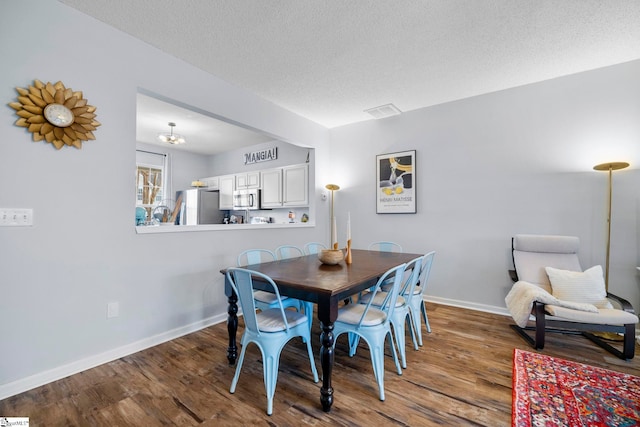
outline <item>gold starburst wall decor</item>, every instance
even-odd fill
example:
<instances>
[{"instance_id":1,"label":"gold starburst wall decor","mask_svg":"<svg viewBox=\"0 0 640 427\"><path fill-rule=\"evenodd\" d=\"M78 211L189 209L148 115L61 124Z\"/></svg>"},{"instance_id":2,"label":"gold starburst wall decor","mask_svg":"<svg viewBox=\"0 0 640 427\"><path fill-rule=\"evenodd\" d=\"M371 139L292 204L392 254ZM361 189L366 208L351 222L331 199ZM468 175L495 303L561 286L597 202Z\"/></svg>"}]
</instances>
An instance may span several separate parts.
<instances>
[{"instance_id":1,"label":"gold starburst wall decor","mask_svg":"<svg viewBox=\"0 0 640 427\"><path fill-rule=\"evenodd\" d=\"M15 88L19 95L16 102L9 103L19 117L15 124L28 129L33 135L33 141L38 142L43 140L54 145L56 149L60 149L64 146L73 146L79 149L82 148L82 141L95 140L93 133L100 124L95 118L96 107L87 104L87 100L83 98L83 94L80 90L75 92L70 88L66 88L62 82L53 83L44 83L36 79L33 85L26 88Z\"/></svg>"}]
</instances>

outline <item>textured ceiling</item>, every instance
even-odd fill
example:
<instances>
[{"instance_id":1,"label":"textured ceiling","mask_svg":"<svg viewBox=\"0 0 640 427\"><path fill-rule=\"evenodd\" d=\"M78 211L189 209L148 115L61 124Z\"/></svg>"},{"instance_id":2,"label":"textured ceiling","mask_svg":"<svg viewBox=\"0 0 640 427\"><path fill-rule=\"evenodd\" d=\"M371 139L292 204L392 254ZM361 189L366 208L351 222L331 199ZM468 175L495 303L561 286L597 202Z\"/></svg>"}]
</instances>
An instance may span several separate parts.
<instances>
[{"instance_id":1,"label":"textured ceiling","mask_svg":"<svg viewBox=\"0 0 640 427\"><path fill-rule=\"evenodd\" d=\"M298 114L330 128L371 118L363 110L392 102L403 112L640 58L640 1L634 0L339 0L189 0L59 0L66 4L136 37L168 53Z\"/></svg>"}]
</instances>

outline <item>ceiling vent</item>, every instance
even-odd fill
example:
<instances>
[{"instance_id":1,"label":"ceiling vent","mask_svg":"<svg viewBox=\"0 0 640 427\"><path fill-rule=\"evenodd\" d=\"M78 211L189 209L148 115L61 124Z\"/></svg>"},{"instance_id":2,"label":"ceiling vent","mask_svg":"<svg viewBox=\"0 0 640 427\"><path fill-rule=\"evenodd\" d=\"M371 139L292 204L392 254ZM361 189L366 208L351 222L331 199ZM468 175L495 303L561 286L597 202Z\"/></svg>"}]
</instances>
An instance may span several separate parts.
<instances>
[{"instance_id":1,"label":"ceiling vent","mask_svg":"<svg viewBox=\"0 0 640 427\"><path fill-rule=\"evenodd\" d=\"M389 117L402 114L401 112L395 105L391 104L384 105L365 110L364 112L368 113L376 119L380 119Z\"/></svg>"}]
</instances>

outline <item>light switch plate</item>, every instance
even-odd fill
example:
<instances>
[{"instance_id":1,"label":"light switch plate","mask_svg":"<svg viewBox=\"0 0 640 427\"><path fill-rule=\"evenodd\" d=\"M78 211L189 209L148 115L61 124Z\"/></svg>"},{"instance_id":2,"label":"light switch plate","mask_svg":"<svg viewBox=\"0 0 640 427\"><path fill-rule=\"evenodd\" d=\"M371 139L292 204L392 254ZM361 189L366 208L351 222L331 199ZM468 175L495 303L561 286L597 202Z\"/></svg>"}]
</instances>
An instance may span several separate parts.
<instances>
[{"instance_id":1,"label":"light switch plate","mask_svg":"<svg viewBox=\"0 0 640 427\"><path fill-rule=\"evenodd\" d=\"M33 226L33 209L24 208L0 208L0 226Z\"/></svg>"}]
</instances>

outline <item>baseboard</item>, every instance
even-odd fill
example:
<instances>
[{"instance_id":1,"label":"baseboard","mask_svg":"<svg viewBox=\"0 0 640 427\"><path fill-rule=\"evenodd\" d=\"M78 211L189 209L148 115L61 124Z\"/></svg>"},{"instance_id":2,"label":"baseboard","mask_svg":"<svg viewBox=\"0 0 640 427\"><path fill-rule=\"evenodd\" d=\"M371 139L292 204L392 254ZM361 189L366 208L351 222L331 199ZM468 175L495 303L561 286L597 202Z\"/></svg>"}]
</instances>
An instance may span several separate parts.
<instances>
[{"instance_id":1,"label":"baseboard","mask_svg":"<svg viewBox=\"0 0 640 427\"><path fill-rule=\"evenodd\" d=\"M32 389L66 377L118 359L148 348L158 345L171 340L227 320L227 314L224 313L219 315L210 317L185 326L173 329L154 336L83 359L9 383L0 386L0 400Z\"/></svg>"},{"instance_id":2,"label":"baseboard","mask_svg":"<svg viewBox=\"0 0 640 427\"><path fill-rule=\"evenodd\" d=\"M491 313L506 316L511 316L506 307L503 307L481 304L471 302L431 296L425 296L425 301L440 304L473 310Z\"/></svg>"}]
</instances>

